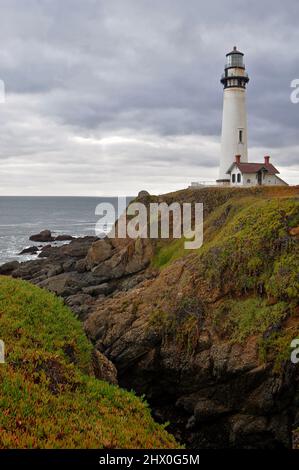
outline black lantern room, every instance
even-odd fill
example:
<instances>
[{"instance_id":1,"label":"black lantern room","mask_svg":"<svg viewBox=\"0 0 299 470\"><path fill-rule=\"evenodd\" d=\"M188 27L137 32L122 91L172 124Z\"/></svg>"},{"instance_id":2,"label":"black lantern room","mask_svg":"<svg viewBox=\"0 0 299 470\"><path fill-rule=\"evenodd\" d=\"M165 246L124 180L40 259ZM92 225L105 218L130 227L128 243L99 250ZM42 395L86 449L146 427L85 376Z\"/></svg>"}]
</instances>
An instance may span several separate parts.
<instances>
[{"instance_id":1,"label":"black lantern room","mask_svg":"<svg viewBox=\"0 0 299 470\"><path fill-rule=\"evenodd\" d=\"M244 59L244 54L236 49L238 47L234 47L232 51L226 54L227 59L225 67L225 71L221 78L221 82L224 86L224 89L229 88L241 88L245 89L246 85L249 81L248 75L245 71L245 67L243 57Z\"/></svg>"}]
</instances>

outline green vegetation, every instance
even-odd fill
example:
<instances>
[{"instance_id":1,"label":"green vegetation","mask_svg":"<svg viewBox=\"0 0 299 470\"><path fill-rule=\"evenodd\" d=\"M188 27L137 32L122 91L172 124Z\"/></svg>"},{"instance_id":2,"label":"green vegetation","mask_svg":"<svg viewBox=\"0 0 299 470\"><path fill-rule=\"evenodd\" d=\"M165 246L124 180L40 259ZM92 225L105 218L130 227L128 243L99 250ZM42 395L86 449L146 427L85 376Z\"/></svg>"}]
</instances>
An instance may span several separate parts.
<instances>
[{"instance_id":1,"label":"green vegetation","mask_svg":"<svg viewBox=\"0 0 299 470\"><path fill-rule=\"evenodd\" d=\"M184 250L184 239L177 239L167 243L158 242L156 250L152 262L152 266L156 268L164 268L168 266L172 262L180 258L186 254L188 254L188 250Z\"/></svg>"},{"instance_id":2,"label":"green vegetation","mask_svg":"<svg viewBox=\"0 0 299 470\"><path fill-rule=\"evenodd\" d=\"M298 224L299 202L296 198L278 199L247 200L245 205L241 199L237 204L239 211L235 211L236 204L229 203L234 208L227 211L227 204L217 210L217 217L214 213L209 221L209 239L199 252L199 267L204 271L210 285L227 294L216 309L214 319L220 333L225 335L233 341L241 342L251 335L258 335L260 339L260 351L262 359L274 359L277 368L290 354L290 341L299 336L298 322L291 326L285 327L288 318L296 316L299 288L298 240L290 234L291 228ZM221 212L227 214L226 223L213 235L212 226L221 216Z\"/></svg>"},{"instance_id":3,"label":"green vegetation","mask_svg":"<svg viewBox=\"0 0 299 470\"><path fill-rule=\"evenodd\" d=\"M265 250L263 254L264 262L267 263L267 254L276 255L278 250L288 248L292 251L292 246L286 247L284 237L291 241L288 230L299 225L299 203L298 198L292 196L291 188L276 188L222 189L209 189L174 193L168 198L170 203L177 197L180 202L204 202L204 245L198 252L202 255L210 256L203 261L212 261L214 270L221 274L218 268L224 269L228 263L236 273L236 265L242 261L244 256L248 257L248 276L255 274L255 270L259 268L263 270L263 266L259 265L260 259L252 260L257 251L261 249L262 243L266 242ZM192 253L192 251L184 249L184 238L177 240L159 240L156 245L155 254L152 263L154 267L164 269L177 259ZM231 260L225 255L230 255L233 259L233 265L230 264ZM238 250L235 257L234 243ZM209 277L214 281L212 270ZM220 258L217 254L222 251Z\"/></svg>"},{"instance_id":4,"label":"green vegetation","mask_svg":"<svg viewBox=\"0 0 299 470\"><path fill-rule=\"evenodd\" d=\"M291 352L290 344L293 339L299 336L298 314L295 302L289 303L281 301L271 304L265 299L253 297L253 298L224 300L214 311L214 316L213 321L215 329L221 336L229 337L232 342L242 343L251 336L259 335L259 351L261 360L273 360L276 369L279 369L284 360L289 360Z\"/></svg>"},{"instance_id":5,"label":"green vegetation","mask_svg":"<svg viewBox=\"0 0 299 470\"><path fill-rule=\"evenodd\" d=\"M189 255L190 259L190 269L206 282L209 288L219 293L219 301L207 308L212 314L214 326L220 335L234 342L241 342L252 335L259 335L261 358L274 358L277 364L290 355L290 341L299 335L297 306L299 293L299 259L298 236L291 231L299 226L299 202L295 188L218 189L213 190L185 191L183 195L178 194L169 195L185 202L204 202L205 211L204 230L204 244L196 253L184 250L184 240L158 241L153 263L156 268L164 269L177 259ZM184 344L196 344L196 334L197 322L194 321L193 332L188 329L188 337ZM175 323L172 317L177 313L170 306L168 315L171 319L172 330ZM164 329L169 326L169 320L165 327L165 313L160 320ZM293 317L294 323L288 323ZM181 337L178 332L175 337Z\"/></svg>"},{"instance_id":6,"label":"green vegetation","mask_svg":"<svg viewBox=\"0 0 299 470\"><path fill-rule=\"evenodd\" d=\"M293 219L299 214L299 201L295 199L283 199L281 200L257 200L250 205L244 204L243 208L217 232L211 240L204 244L199 253L201 266L205 268L206 276L213 287L224 289L229 286L237 292L242 293L253 290L259 293L269 285L270 277L275 269L279 275L281 263L284 270L289 269L286 260L293 263L289 268L292 281L299 278L299 268L293 262L293 257L297 256L298 250L298 243L289 234ZM277 293L278 286L281 292L276 296L280 299L288 298L288 292L280 286L274 284L271 291ZM274 283L275 279L270 280Z\"/></svg>"},{"instance_id":7,"label":"green vegetation","mask_svg":"<svg viewBox=\"0 0 299 470\"><path fill-rule=\"evenodd\" d=\"M292 341L296 338L299 338L298 317L296 322L288 326L288 322L285 327L274 331L265 338L261 339L259 349L261 361L271 360L274 364L274 370L280 371L282 367L285 363L290 361L290 357L292 350L290 346Z\"/></svg>"},{"instance_id":8,"label":"green vegetation","mask_svg":"<svg viewBox=\"0 0 299 470\"><path fill-rule=\"evenodd\" d=\"M133 394L98 380L90 375L91 347L82 330L82 326L60 299L26 282L0 277L0 336L6 347L6 364L0 364L0 448L171 448L178 447L173 437L166 432L164 428L153 421L147 404Z\"/></svg>"},{"instance_id":9,"label":"green vegetation","mask_svg":"<svg viewBox=\"0 0 299 470\"><path fill-rule=\"evenodd\" d=\"M185 297L176 305L170 307L168 312L158 310L154 310L151 315L149 321L149 328L157 330L161 333L164 341L174 341L178 350L187 352L187 354L192 355L195 351L204 314L203 304L195 297Z\"/></svg>"},{"instance_id":10,"label":"green vegetation","mask_svg":"<svg viewBox=\"0 0 299 470\"><path fill-rule=\"evenodd\" d=\"M229 300L222 302L215 312L214 323L216 328L220 328L222 334L226 332L231 338L233 342L241 342L250 336L258 334L263 335L272 328L279 327L284 319L287 317L289 306L284 302L280 302L274 305L267 305L266 300L255 298L250 298L243 300Z\"/></svg>"}]
</instances>

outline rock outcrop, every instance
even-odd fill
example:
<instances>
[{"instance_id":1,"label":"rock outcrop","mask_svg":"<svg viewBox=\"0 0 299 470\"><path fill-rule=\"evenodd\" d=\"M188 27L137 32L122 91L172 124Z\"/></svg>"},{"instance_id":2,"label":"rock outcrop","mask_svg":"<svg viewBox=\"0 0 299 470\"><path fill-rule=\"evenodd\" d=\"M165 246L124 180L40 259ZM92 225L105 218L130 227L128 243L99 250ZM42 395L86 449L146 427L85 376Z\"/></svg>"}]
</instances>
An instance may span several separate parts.
<instances>
[{"instance_id":1,"label":"rock outcrop","mask_svg":"<svg viewBox=\"0 0 299 470\"><path fill-rule=\"evenodd\" d=\"M39 250L40 249L36 246L32 246L28 247L22 250L19 254L19 255L28 254L36 254Z\"/></svg>"},{"instance_id":2,"label":"rock outcrop","mask_svg":"<svg viewBox=\"0 0 299 470\"><path fill-rule=\"evenodd\" d=\"M40 233L32 235L28 238L32 241L46 243L44 242L61 241L70 241L74 239L74 237L70 235L66 234L61 234L57 236L53 236L51 231L49 230L44 230L40 232Z\"/></svg>"},{"instance_id":3,"label":"rock outcrop","mask_svg":"<svg viewBox=\"0 0 299 470\"><path fill-rule=\"evenodd\" d=\"M17 261L9 261L0 266L0 274L3 275L10 275L13 271L17 270L19 266L19 262Z\"/></svg>"},{"instance_id":4,"label":"rock outcrop","mask_svg":"<svg viewBox=\"0 0 299 470\"><path fill-rule=\"evenodd\" d=\"M120 245L117 240L103 239L89 236L72 240L67 244L60 246L45 245L41 250L37 259L20 263L16 262L7 263L0 267L0 273L27 280L64 298L74 311L81 319L85 319L87 315L91 310L95 300L100 300L119 290L126 290L152 275L144 272L150 261L153 254L151 244L146 240L123 240ZM43 231L40 238L49 239L49 231ZM34 254L39 249L34 247Z\"/></svg>"},{"instance_id":5,"label":"rock outcrop","mask_svg":"<svg viewBox=\"0 0 299 470\"><path fill-rule=\"evenodd\" d=\"M39 242L49 242L54 241L54 237L52 235L50 230L44 230L40 232L40 233L32 235L28 238L32 241Z\"/></svg>"}]
</instances>

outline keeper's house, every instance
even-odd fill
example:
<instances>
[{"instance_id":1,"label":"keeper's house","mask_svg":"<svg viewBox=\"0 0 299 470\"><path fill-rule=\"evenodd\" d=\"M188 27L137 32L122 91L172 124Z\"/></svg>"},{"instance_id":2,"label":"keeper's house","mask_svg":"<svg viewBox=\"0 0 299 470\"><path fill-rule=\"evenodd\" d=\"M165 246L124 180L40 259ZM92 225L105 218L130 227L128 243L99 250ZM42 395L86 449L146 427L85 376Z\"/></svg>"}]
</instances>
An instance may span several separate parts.
<instances>
[{"instance_id":1,"label":"keeper's house","mask_svg":"<svg viewBox=\"0 0 299 470\"><path fill-rule=\"evenodd\" d=\"M257 163L241 162L241 155L236 155L234 164L233 162L227 172L230 177L230 186L252 186L261 185L266 186L283 185L287 186L289 185L278 176L279 172L270 162L270 157L265 155L263 163Z\"/></svg>"}]
</instances>

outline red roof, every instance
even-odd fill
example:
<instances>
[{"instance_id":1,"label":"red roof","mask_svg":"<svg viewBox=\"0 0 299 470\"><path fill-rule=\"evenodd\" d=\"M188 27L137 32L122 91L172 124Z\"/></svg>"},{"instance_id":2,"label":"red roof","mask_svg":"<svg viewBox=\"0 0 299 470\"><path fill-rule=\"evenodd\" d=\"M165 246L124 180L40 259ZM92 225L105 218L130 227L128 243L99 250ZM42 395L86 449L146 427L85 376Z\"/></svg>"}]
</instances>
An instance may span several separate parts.
<instances>
[{"instance_id":1,"label":"red roof","mask_svg":"<svg viewBox=\"0 0 299 470\"><path fill-rule=\"evenodd\" d=\"M234 164L237 166L242 173L256 173L264 168L269 174L273 175L275 174L279 174L279 172L272 164L268 163L269 164L261 163L239 163L235 162ZM228 173L230 173L231 172L233 165L229 168Z\"/></svg>"}]
</instances>

